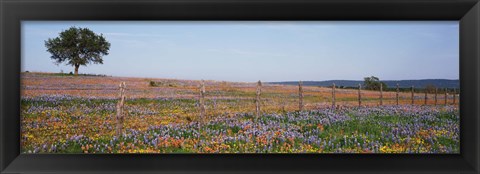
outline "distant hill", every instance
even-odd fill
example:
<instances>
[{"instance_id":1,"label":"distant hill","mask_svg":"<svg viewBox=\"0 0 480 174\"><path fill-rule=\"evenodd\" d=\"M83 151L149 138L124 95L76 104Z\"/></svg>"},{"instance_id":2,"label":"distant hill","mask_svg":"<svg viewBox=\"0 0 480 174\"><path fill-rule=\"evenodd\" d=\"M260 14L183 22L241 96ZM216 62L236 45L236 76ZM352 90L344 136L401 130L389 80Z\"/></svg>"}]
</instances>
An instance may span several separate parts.
<instances>
[{"instance_id":1,"label":"distant hill","mask_svg":"<svg viewBox=\"0 0 480 174\"><path fill-rule=\"evenodd\" d=\"M420 80L391 80L381 81L387 84L389 88L395 87L398 82L400 88L408 88L412 86L412 85L416 88L424 88L428 85L433 85L439 88L459 88L460 84L459 85L459 80L437 79L424 79ZM338 87L342 86L349 87L357 87L359 83L363 85L363 81L351 80L329 80L327 81L303 81L303 86L331 86L334 82ZM269 84L296 85L298 85L298 81L288 81L284 82L266 82Z\"/></svg>"}]
</instances>

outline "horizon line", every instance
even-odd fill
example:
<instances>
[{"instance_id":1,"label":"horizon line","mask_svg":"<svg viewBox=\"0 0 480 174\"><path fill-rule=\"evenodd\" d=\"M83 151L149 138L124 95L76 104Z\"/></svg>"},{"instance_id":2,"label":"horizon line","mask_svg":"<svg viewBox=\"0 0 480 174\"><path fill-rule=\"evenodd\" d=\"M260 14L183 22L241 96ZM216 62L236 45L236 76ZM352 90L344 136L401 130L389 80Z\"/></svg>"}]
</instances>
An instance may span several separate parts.
<instances>
[{"instance_id":1,"label":"horizon line","mask_svg":"<svg viewBox=\"0 0 480 174\"><path fill-rule=\"evenodd\" d=\"M346 80L348 79L342 80L293 80L272 81L264 81L260 80L252 81L236 81L224 80L204 79L183 79L175 78L157 77L137 76L124 76L110 75L104 74L84 73L79 73L79 75L91 75L106 76L110 77L129 78L143 78L162 79L183 80L202 81L200 80L209 81L232 82L247 83L255 83L259 81L263 82L264 83L275 83L296 82L301 82L299 81L306 82L316 82L335 81L364 81L362 80ZM418 80L416 81L423 80L461 80L459 79L438 78L424 78L420 79L412 79L392 80L379 80L382 81L401 81ZM37 73L54 74L58 74L61 72L52 72L32 71L24 71L20 73ZM67 74L69 73L65 73L63 74Z\"/></svg>"}]
</instances>

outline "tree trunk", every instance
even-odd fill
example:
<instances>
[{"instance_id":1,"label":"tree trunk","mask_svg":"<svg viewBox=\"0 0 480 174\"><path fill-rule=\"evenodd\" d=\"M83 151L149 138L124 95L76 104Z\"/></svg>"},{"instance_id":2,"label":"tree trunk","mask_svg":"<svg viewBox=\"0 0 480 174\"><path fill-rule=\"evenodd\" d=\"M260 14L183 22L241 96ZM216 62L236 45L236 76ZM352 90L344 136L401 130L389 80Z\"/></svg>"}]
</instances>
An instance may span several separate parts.
<instances>
[{"instance_id":1,"label":"tree trunk","mask_svg":"<svg viewBox=\"0 0 480 174\"><path fill-rule=\"evenodd\" d=\"M79 64L75 64L75 76L78 76L78 70L80 65Z\"/></svg>"}]
</instances>

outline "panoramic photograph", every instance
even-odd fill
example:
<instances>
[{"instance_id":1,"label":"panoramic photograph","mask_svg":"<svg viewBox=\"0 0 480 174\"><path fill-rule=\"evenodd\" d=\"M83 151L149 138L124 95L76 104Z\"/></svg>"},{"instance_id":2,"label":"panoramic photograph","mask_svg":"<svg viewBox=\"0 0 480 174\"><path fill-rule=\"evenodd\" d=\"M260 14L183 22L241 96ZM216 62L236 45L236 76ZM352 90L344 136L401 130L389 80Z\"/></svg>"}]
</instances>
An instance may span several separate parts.
<instances>
[{"instance_id":1,"label":"panoramic photograph","mask_svg":"<svg viewBox=\"0 0 480 174\"><path fill-rule=\"evenodd\" d=\"M138 153L158 154L235 153L274 154L326 154L335 153L358 154L370 153L379 154L460 154L459 21L140 21L21 21L21 118L20 153L27 154L113 154Z\"/></svg>"}]
</instances>

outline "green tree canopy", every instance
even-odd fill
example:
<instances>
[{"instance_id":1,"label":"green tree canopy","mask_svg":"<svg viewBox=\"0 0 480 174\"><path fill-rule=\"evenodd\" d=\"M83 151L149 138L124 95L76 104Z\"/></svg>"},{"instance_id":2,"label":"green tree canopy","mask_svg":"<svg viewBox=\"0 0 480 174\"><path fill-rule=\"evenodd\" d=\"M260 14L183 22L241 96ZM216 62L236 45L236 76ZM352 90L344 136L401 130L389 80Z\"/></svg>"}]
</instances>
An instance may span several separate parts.
<instances>
[{"instance_id":1,"label":"green tree canopy","mask_svg":"<svg viewBox=\"0 0 480 174\"><path fill-rule=\"evenodd\" d=\"M380 89L380 85L382 85L383 89L386 89L387 87L387 85L383 82L380 81L378 77L372 76L370 77L365 77L364 80L364 85L365 89L372 90L378 90Z\"/></svg>"},{"instance_id":2,"label":"green tree canopy","mask_svg":"<svg viewBox=\"0 0 480 174\"><path fill-rule=\"evenodd\" d=\"M59 37L54 38L50 38L44 42L47 49L47 51L51 53L51 57L55 62L57 64L64 63L64 61L67 65L71 65L75 67L75 75L78 76L78 69L80 65L85 66L90 63L99 64L103 64L102 56L107 55L110 47L110 43L106 41L106 40L102 34L98 35L94 33L94 32L87 28L82 28L72 27L67 30L63 31L59 33Z\"/></svg>"}]
</instances>

